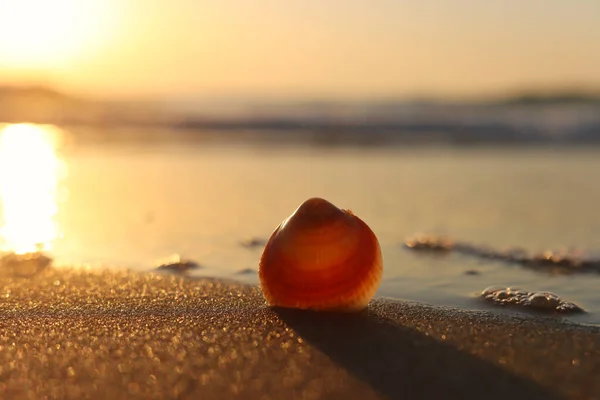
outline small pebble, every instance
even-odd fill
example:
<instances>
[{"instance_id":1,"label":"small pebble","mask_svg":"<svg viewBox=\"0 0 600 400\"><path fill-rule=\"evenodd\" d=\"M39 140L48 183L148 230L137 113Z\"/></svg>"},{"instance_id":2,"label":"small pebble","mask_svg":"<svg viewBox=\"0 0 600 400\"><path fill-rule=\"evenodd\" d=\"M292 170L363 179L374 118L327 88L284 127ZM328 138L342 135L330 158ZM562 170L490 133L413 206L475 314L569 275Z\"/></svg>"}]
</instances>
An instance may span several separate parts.
<instances>
[{"instance_id":1,"label":"small pebble","mask_svg":"<svg viewBox=\"0 0 600 400\"><path fill-rule=\"evenodd\" d=\"M245 269L238 270L236 274L240 275L244 275L255 274L257 271L255 269L251 268L245 268Z\"/></svg>"},{"instance_id":2,"label":"small pebble","mask_svg":"<svg viewBox=\"0 0 600 400\"><path fill-rule=\"evenodd\" d=\"M182 259L179 254L173 254L172 256L165 260L159 262L159 266L155 268L158 270L166 270L179 273L183 273L193 269L198 269L202 267L194 261L190 260Z\"/></svg>"},{"instance_id":3,"label":"small pebble","mask_svg":"<svg viewBox=\"0 0 600 400\"><path fill-rule=\"evenodd\" d=\"M242 246L250 249L260 247L262 247L266 245L266 240L265 240L261 238L251 238L246 240L245 240L240 243Z\"/></svg>"},{"instance_id":4,"label":"small pebble","mask_svg":"<svg viewBox=\"0 0 600 400\"><path fill-rule=\"evenodd\" d=\"M446 238L438 236L434 236L421 234L419 234L414 237L408 239L404 242L404 246L412 250L446 251L452 250L454 246L453 242Z\"/></svg>"},{"instance_id":5,"label":"small pebble","mask_svg":"<svg viewBox=\"0 0 600 400\"><path fill-rule=\"evenodd\" d=\"M22 254L18 254L10 252L12 253L7 253L0 256L0 269L2 269L2 274L5 276L30 277L50 266L53 260L53 259L40 252L35 252Z\"/></svg>"}]
</instances>

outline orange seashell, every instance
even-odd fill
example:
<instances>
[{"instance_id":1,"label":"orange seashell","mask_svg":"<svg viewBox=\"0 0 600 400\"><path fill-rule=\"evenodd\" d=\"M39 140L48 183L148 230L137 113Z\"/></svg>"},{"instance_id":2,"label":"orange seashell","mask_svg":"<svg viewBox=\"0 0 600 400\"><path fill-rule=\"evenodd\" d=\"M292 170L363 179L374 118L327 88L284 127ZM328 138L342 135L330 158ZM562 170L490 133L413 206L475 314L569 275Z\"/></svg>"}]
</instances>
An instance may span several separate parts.
<instances>
[{"instance_id":1,"label":"orange seashell","mask_svg":"<svg viewBox=\"0 0 600 400\"><path fill-rule=\"evenodd\" d=\"M373 297L380 283L383 270L382 256L379 243L374 233L364 222L348 210L341 210L326 200L319 198L311 198L298 207L293 214L281 223L272 234L263 251L259 266L259 280L264 295L269 305L291 308L337 311L361 311Z\"/></svg>"}]
</instances>

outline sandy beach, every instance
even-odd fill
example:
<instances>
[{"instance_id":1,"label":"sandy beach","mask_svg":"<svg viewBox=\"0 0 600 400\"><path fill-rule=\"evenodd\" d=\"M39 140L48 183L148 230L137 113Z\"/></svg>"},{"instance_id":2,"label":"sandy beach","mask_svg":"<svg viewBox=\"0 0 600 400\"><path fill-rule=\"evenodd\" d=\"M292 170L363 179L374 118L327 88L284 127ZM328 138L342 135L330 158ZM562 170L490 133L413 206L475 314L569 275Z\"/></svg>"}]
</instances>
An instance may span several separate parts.
<instances>
[{"instance_id":1,"label":"sandy beach","mask_svg":"<svg viewBox=\"0 0 600 400\"><path fill-rule=\"evenodd\" d=\"M600 1L303 1L206 1L0 0L0 399L396 400L600 400Z\"/></svg>"},{"instance_id":2,"label":"sandy beach","mask_svg":"<svg viewBox=\"0 0 600 400\"><path fill-rule=\"evenodd\" d=\"M0 279L0 397L5 398L189 398L216 399L239 398L258 399L428 399L432 398L489 399L551 399L555 398L588 399L600 398L600 328L561 322L557 319L454 310L408 302L379 299L372 302L364 313L345 315L274 309L266 306L258 288L217 280L195 280L164 274L104 270L48 268L31 277L5 277Z\"/></svg>"}]
</instances>

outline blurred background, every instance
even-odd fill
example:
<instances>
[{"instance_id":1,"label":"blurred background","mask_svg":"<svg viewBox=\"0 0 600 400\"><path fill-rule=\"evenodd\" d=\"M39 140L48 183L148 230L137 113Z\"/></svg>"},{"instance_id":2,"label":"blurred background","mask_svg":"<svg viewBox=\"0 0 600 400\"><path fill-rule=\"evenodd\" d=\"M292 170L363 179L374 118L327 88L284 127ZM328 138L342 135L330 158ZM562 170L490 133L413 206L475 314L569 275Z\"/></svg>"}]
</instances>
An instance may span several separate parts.
<instances>
[{"instance_id":1,"label":"blurred background","mask_svg":"<svg viewBox=\"0 0 600 400\"><path fill-rule=\"evenodd\" d=\"M415 0L338 1L206 0L0 0L0 244L4 251L23 252L43 250L64 264L122 265L148 271L173 254L195 260L203 267L192 274L255 282L258 257L268 234L307 197L323 196L342 208L350 208L374 228L382 244L386 266L380 295L465 307L478 307L473 295L491 284L524 286L529 290L552 290L593 311L587 319L599 321L598 274L530 269L451 254L433 257L409 253L401 247L405 237L421 230L499 248L519 246L530 251L566 248L593 258L600 244L600 3L550 0L431 1Z\"/></svg>"}]
</instances>

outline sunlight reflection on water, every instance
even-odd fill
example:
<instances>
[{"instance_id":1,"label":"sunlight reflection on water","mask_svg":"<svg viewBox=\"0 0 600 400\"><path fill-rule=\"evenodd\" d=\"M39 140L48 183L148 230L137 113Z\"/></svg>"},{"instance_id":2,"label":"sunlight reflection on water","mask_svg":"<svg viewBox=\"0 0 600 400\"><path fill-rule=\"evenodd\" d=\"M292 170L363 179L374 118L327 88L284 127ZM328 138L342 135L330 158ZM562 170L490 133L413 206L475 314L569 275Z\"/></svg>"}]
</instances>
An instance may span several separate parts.
<instances>
[{"instance_id":1,"label":"sunlight reflection on water","mask_svg":"<svg viewBox=\"0 0 600 400\"><path fill-rule=\"evenodd\" d=\"M11 124L0 128L0 250L11 251L20 254L31 252L51 250L53 241L60 235L55 219L58 210L60 182L66 175L66 166L58 154L64 132L54 126L26 124Z\"/></svg>"}]
</instances>

